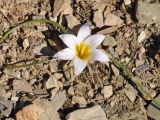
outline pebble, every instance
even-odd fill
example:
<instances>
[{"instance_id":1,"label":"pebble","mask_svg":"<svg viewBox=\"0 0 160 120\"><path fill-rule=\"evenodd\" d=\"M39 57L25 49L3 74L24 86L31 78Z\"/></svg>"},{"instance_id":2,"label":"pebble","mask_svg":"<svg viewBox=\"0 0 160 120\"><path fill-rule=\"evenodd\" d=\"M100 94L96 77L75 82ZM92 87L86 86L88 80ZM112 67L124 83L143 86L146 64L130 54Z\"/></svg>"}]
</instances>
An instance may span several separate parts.
<instances>
[{"instance_id":1,"label":"pebble","mask_svg":"<svg viewBox=\"0 0 160 120\"><path fill-rule=\"evenodd\" d=\"M136 60L136 64L135 62L136 66L137 67L138 67L144 64L145 62L145 60Z\"/></svg>"},{"instance_id":2,"label":"pebble","mask_svg":"<svg viewBox=\"0 0 160 120\"><path fill-rule=\"evenodd\" d=\"M112 64L111 66L112 72L113 70L114 75L118 77L119 75L119 69Z\"/></svg>"},{"instance_id":3,"label":"pebble","mask_svg":"<svg viewBox=\"0 0 160 120\"><path fill-rule=\"evenodd\" d=\"M105 25L108 26L118 26L118 27L122 25L123 24L123 20L122 20L117 16L111 13L108 13L107 9L104 13L105 20L104 21Z\"/></svg>"},{"instance_id":4,"label":"pebble","mask_svg":"<svg viewBox=\"0 0 160 120\"><path fill-rule=\"evenodd\" d=\"M124 92L125 92L126 96L128 97L131 102L134 102L136 98L137 94L135 90L131 85L127 85Z\"/></svg>"},{"instance_id":5,"label":"pebble","mask_svg":"<svg viewBox=\"0 0 160 120\"><path fill-rule=\"evenodd\" d=\"M135 67L134 73L139 76L147 70L149 70L149 65L148 64L144 64L140 66L136 68Z\"/></svg>"},{"instance_id":6,"label":"pebble","mask_svg":"<svg viewBox=\"0 0 160 120\"><path fill-rule=\"evenodd\" d=\"M104 86L104 87L101 92L104 96L104 98L108 98L112 96L113 92L113 88L110 84L109 86Z\"/></svg>"},{"instance_id":7,"label":"pebble","mask_svg":"<svg viewBox=\"0 0 160 120\"><path fill-rule=\"evenodd\" d=\"M130 5L131 4L131 0L124 0L124 4L126 5Z\"/></svg>"},{"instance_id":8,"label":"pebble","mask_svg":"<svg viewBox=\"0 0 160 120\"><path fill-rule=\"evenodd\" d=\"M68 90L68 94L72 96L74 95L74 89L72 85Z\"/></svg>"},{"instance_id":9,"label":"pebble","mask_svg":"<svg viewBox=\"0 0 160 120\"><path fill-rule=\"evenodd\" d=\"M100 28L104 26L103 19L103 15L101 10L99 8L99 10L94 12L94 16L93 20L95 23L97 28L98 27Z\"/></svg>"},{"instance_id":10,"label":"pebble","mask_svg":"<svg viewBox=\"0 0 160 120\"><path fill-rule=\"evenodd\" d=\"M32 102L32 104L28 105L27 105L21 109L21 110L16 113L16 120L60 120L60 117L57 111L61 108L64 103L66 99L66 93L67 92L63 91L62 92L58 94L54 97L52 101L48 101L44 99L40 99L40 100L38 99Z\"/></svg>"},{"instance_id":11,"label":"pebble","mask_svg":"<svg viewBox=\"0 0 160 120\"><path fill-rule=\"evenodd\" d=\"M77 18L70 14L71 15L67 15L65 16L66 18L67 24L70 29L71 29L75 26L80 24L80 21L77 20Z\"/></svg>"},{"instance_id":12,"label":"pebble","mask_svg":"<svg viewBox=\"0 0 160 120\"><path fill-rule=\"evenodd\" d=\"M105 46L114 47L116 44L117 46L117 43L114 37L110 36L111 35L107 35L106 34L105 39L102 44Z\"/></svg>"},{"instance_id":13,"label":"pebble","mask_svg":"<svg viewBox=\"0 0 160 120\"><path fill-rule=\"evenodd\" d=\"M82 106L86 106L87 104L87 102L84 97L74 96L72 98L72 102L75 103L77 103Z\"/></svg>"},{"instance_id":14,"label":"pebble","mask_svg":"<svg viewBox=\"0 0 160 120\"><path fill-rule=\"evenodd\" d=\"M54 98L58 91L58 88L55 88L51 90L51 95L50 100L52 100Z\"/></svg>"},{"instance_id":15,"label":"pebble","mask_svg":"<svg viewBox=\"0 0 160 120\"><path fill-rule=\"evenodd\" d=\"M57 79L53 76L50 76L49 78L45 83L46 88L48 89L55 88L59 88L58 85Z\"/></svg>"},{"instance_id":16,"label":"pebble","mask_svg":"<svg viewBox=\"0 0 160 120\"><path fill-rule=\"evenodd\" d=\"M144 41L146 37L146 35L145 31L141 31L141 32L138 37L137 39L139 43L140 41L140 43Z\"/></svg>"},{"instance_id":17,"label":"pebble","mask_svg":"<svg viewBox=\"0 0 160 120\"><path fill-rule=\"evenodd\" d=\"M13 90L15 90L17 92L27 92L32 93L32 88L30 83L29 83L25 80L13 80Z\"/></svg>"},{"instance_id":18,"label":"pebble","mask_svg":"<svg viewBox=\"0 0 160 120\"><path fill-rule=\"evenodd\" d=\"M107 120L105 112L103 110L100 105L97 105L93 106L94 107L84 109L76 110L72 112L67 115L66 120Z\"/></svg>"},{"instance_id":19,"label":"pebble","mask_svg":"<svg viewBox=\"0 0 160 120\"><path fill-rule=\"evenodd\" d=\"M53 73L53 72L57 72L58 70L58 65L57 61L51 61L49 64L50 71Z\"/></svg>"},{"instance_id":20,"label":"pebble","mask_svg":"<svg viewBox=\"0 0 160 120\"><path fill-rule=\"evenodd\" d=\"M53 6L54 4L53 8L54 8L53 12L53 16L56 17L62 12L66 10L70 9L71 0L55 0Z\"/></svg>"}]
</instances>

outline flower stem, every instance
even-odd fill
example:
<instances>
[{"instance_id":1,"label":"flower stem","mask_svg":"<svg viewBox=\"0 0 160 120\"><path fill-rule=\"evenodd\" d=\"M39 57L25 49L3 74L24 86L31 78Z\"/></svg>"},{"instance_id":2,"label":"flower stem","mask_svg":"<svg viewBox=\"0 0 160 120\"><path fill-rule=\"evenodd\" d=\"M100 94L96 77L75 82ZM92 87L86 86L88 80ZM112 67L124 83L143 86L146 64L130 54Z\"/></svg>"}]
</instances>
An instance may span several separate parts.
<instances>
[{"instance_id":1,"label":"flower stem","mask_svg":"<svg viewBox=\"0 0 160 120\"><path fill-rule=\"evenodd\" d=\"M64 27L56 22L50 20L44 19L35 19L33 20L28 20L21 23L17 25L16 25L10 29L6 32L4 34L2 37L1 39L0 37L0 44L4 42L4 41L9 35L10 34L15 31L24 26L29 26L31 24L36 25L34 24L40 23L44 23L49 24L60 29L63 33L66 33L67 32Z\"/></svg>"},{"instance_id":2,"label":"flower stem","mask_svg":"<svg viewBox=\"0 0 160 120\"><path fill-rule=\"evenodd\" d=\"M123 64L122 64L118 61L115 59L110 57L110 60L117 66L124 71L124 72L128 77L128 79L129 77L131 81L137 86L141 93L142 94L147 97L148 97L153 101L154 105L156 105L159 109L160 107L160 102L159 102L152 97L143 86L140 81L139 79L135 78L133 74L126 68L125 68Z\"/></svg>"}]
</instances>

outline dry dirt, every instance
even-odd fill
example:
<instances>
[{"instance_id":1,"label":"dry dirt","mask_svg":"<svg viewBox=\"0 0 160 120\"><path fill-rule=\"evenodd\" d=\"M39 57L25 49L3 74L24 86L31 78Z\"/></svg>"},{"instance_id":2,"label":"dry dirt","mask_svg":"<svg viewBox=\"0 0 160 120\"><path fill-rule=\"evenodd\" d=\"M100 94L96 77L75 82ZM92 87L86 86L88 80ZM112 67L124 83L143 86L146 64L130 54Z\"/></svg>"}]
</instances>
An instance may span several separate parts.
<instances>
[{"instance_id":1,"label":"dry dirt","mask_svg":"<svg viewBox=\"0 0 160 120\"><path fill-rule=\"evenodd\" d=\"M57 61L53 59L53 55L59 50L66 47L65 46L58 37L61 33L49 25L41 24L29 27L23 27L9 36L4 43L0 44L0 119L7 119L9 120L16 119L16 113L22 109L25 106L32 103L38 99L42 99L45 101L52 101L57 94L61 93L61 91L66 91L66 99L64 104L59 108L58 112L61 119L65 120L67 115L71 112L83 108L89 108L92 106L99 104L105 113L108 120L151 120L151 117L147 115L147 108L151 101L149 98L143 96L136 87L123 73L123 71L117 69L111 62L104 64L97 62L91 63L88 65L80 76L75 76L72 62L68 61ZM106 35L106 38L100 47L113 57L122 62L130 71L134 70L134 74L140 79L142 83L153 97L159 96L160 90L160 23L151 23L153 24L140 23L136 15L136 10L138 3L136 0L131 0L131 3L128 4L124 2L129 0L66 0L66 3L61 0L58 2L54 2L57 0L0 0L0 37L13 26L26 20L37 19L50 19L58 22L68 28L73 32L77 31L76 27L72 28L75 25L87 23L92 29L92 33L101 33ZM7 68L2 67L7 64L25 65L37 61L45 61L47 62L30 66ZM104 23L106 15L113 15L115 21L108 21ZM147 0L152 4L160 4L160 1L152 0ZM60 1L61 1L66 5L61 5ZM71 16L67 18L68 14ZM145 36L142 35L144 31ZM100 12L99 9L103 9Z\"/></svg>"}]
</instances>

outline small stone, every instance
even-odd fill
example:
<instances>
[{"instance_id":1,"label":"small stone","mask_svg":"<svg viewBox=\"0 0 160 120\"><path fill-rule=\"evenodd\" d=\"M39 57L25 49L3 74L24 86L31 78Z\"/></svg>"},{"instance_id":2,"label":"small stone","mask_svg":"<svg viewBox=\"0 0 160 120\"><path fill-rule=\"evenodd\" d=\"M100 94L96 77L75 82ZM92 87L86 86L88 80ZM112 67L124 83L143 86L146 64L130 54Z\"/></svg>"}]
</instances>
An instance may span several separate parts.
<instances>
[{"instance_id":1,"label":"small stone","mask_svg":"<svg viewBox=\"0 0 160 120\"><path fill-rule=\"evenodd\" d=\"M44 43L40 45L35 47L33 50L33 53L37 55L42 55L42 51L41 53L42 48L48 47L46 46L48 45Z\"/></svg>"},{"instance_id":2,"label":"small stone","mask_svg":"<svg viewBox=\"0 0 160 120\"><path fill-rule=\"evenodd\" d=\"M138 67L144 64L145 62L145 60L136 60L136 67Z\"/></svg>"},{"instance_id":3,"label":"small stone","mask_svg":"<svg viewBox=\"0 0 160 120\"><path fill-rule=\"evenodd\" d=\"M26 106L16 113L16 120L60 120L59 114L58 114L57 110L61 109L60 108L64 103L66 99L66 97L65 92L63 92L58 95L56 95L52 101L48 101L43 99L39 100L34 100L32 104Z\"/></svg>"},{"instance_id":4,"label":"small stone","mask_svg":"<svg viewBox=\"0 0 160 120\"><path fill-rule=\"evenodd\" d=\"M118 77L119 75L119 69L112 64L111 66L112 72L113 70L114 75Z\"/></svg>"},{"instance_id":5,"label":"small stone","mask_svg":"<svg viewBox=\"0 0 160 120\"><path fill-rule=\"evenodd\" d=\"M31 86L27 81L23 80L13 80L13 90L15 90L17 92L27 92L32 93L32 87Z\"/></svg>"},{"instance_id":6,"label":"small stone","mask_svg":"<svg viewBox=\"0 0 160 120\"><path fill-rule=\"evenodd\" d=\"M74 95L74 89L72 85L68 90L68 94L72 96Z\"/></svg>"},{"instance_id":7,"label":"small stone","mask_svg":"<svg viewBox=\"0 0 160 120\"><path fill-rule=\"evenodd\" d=\"M71 5L70 7L71 1L72 0L55 0L54 3L53 9L54 8L53 12L53 16L56 17L62 12L67 11L69 8L70 10ZM70 14L71 14L71 13L70 12Z\"/></svg>"},{"instance_id":8,"label":"small stone","mask_svg":"<svg viewBox=\"0 0 160 120\"><path fill-rule=\"evenodd\" d=\"M138 38L138 42L143 42L144 41L146 37L146 33L143 31L142 30L138 37L137 40Z\"/></svg>"},{"instance_id":9,"label":"small stone","mask_svg":"<svg viewBox=\"0 0 160 120\"><path fill-rule=\"evenodd\" d=\"M58 85L57 79L53 76L50 76L49 78L45 83L46 88L48 89L55 88L59 88Z\"/></svg>"},{"instance_id":10,"label":"small stone","mask_svg":"<svg viewBox=\"0 0 160 120\"><path fill-rule=\"evenodd\" d=\"M156 120L159 120L160 118L160 110L156 107L154 107L156 106L152 104L154 104L152 101L151 105L150 103L147 109L147 115L152 118ZM158 95L155 99L155 100L160 101L160 95Z\"/></svg>"},{"instance_id":11,"label":"small stone","mask_svg":"<svg viewBox=\"0 0 160 120\"><path fill-rule=\"evenodd\" d=\"M97 28L98 27L100 28L104 26L103 19L103 15L101 10L99 8L99 10L94 12L94 16L93 20L95 23Z\"/></svg>"},{"instance_id":12,"label":"small stone","mask_svg":"<svg viewBox=\"0 0 160 120\"><path fill-rule=\"evenodd\" d=\"M136 92L134 88L130 85L127 85L125 89L125 93L127 97L128 97L131 102L134 102L136 98L137 93Z\"/></svg>"},{"instance_id":13,"label":"small stone","mask_svg":"<svg viewBox=\"0 0 160 120\"><path fill-rule=\"evenodd\" d=\"M51 95L50 100L52 100L54 98L58 91L58 88L55 88L51 90Z\"/></svg>"},{"instance_id":14,"label":"small stone","mask_svg":"<svg viewBox=\"0 0 160 120\"><path fill-rule=\"evenodd\" d=\"M131 0L124 0L124 4L126 5L130 5L131 4Z\"/></svg>"},{"instance_id":15,"label":"small stone","mask_svg":"<svg viewBox=\"0 0 160 120\"><path fill-rule=\"evenodd\" d=\"M19 97L14 96L10 98L12 99L10 100L17 102L19 99Z\"/></svg>"},{"instance_id":16,"label":"small stone","mask_svg":"<svg viewBox=\"0 0 160 120\"><path fill-rule=\"evenodd\" d=\"M128 64L129 62L131 59L132 58L126 57L125 60Z\"/></svg>"},{"instance_id":17,"label":"small stone","mask_svg":"<svg viewBox=\"0 0 160 120\"><path fill-rule=\"evenodd\" d=\"M125 38L131 37L130 36L130 34L128 33L126 33L124 34Z\"/></svg>"},{"instance_id":18,"label":"small stone","mask_svg":"<svg viewBox=\"0 0 160 120\"><path fill-rule=\"evenodd\" d=\"M101 93L104 95L104 98L108 98L112 96L113 92L113 88L110 84L110 86L104 86L104 88L103 88Z\"/></svg>"},{"instance_id":19,"label":"small stone","mask_svg":"<svg viewBox=\"0 0 160 120\"><path fill-rule=\"evenodd\" d=\"M25 50L29 47L29 43L28 39L24 39L23 44L22 42L23 46L24 50Z\"/></svg>"},{"instance_id":20,"label":"small stone","mask_svg":"<svg viewBox=\"0 0 160 120\"><path fill-rule=\"evenodd\" d=\"M78 103L79 105L86 106L87 104L87 102L84 97L74 96L72 98L72 102L74 103Z\"/></svg>"},{"instance_id":21,"label":"small stone","mask_svg":"<svg viewBox=\"0 0 160 120\"><path fill-rule=\"evenodd\" d=\"M123 24L123 20L122 20L117 16L113 14L109 11L106 9L104 13L104 19L105 17L104 23L105 25L110 26L118 26L118 27L122 25Z\"/></svg>"},{"instance_id":22,"label":"small stone","mask_svg":"<svg viewBox=\"0 0 160 120\"><path fill-rule=\"evenodd\" d=\"M110 36L111 35L107 35L106 34L105 39L102 44L105 46L113 47L113 46L117 45L117 43L114 37Z\"/></svg>"},{"instance_id":23,"label":"small stone","mask_svg":"<svg viewBox=\"0 0 160 120\"><path fill-rule=\"evenodd\" d=\"M123 55L122 54L124 51L124 47L120 46L118 46L115 48L115 52L119 55Z\"/></svg>"},{"instance_id":24,"label":"small stone","mask_svg":"<svg viewBox=\"0 0 160 120\"><path fill-rule=\"evenodd\" d=\"M142 45L140 49L140 54L144 54L145 53L145 49Z\"/></svg>"},{"instance_id":25,"label":"small stone","mask_svg":"<svg viewBox=\"0 0 160 120\"><path fill-rule=\"evenodd\" d=\"M67 115L66 120L107 120L105 112L103 110L100 105L95 105L97 106L92 106L94 107L84 109L76 110L72 112Z\"/></svg>"},{"instance_id":26,"label":"small stone","mask_svg":"<svg viewBox=\"0 0 160 120\"><path fill-rule=\"evenodd\" d=\"M153 89L157 86L153 83L151 83L149 84L152 89Z\"/></svg>"},{"instance_id":27,"label":"small stone","mask_svg":"<svg viewBox=\"0 0 160 120\"><path fill-rule=\"evenodd\" d=\"M87 93L90 98L91 96L91 99L94 95L94 94L93 90L89 90L89 92Z\"/></svg>"},{"instance_id":28,"label":"small stone","mask_svg":"<svg viewBox=\"0 0 160 120\"><path fill-rule=\"evenodd\" d=\"M57 72L58 70L58 65L57 61L53 61L49 63L49 67L51 72L54 73L52 72Z\"/></svg>"},{"instance_id":29,"label":"small stone","mask_svg":"<svg viewBox=\"0 0 160 120\"><path fill-rule=\"evenodd\" d=\"M63 74L61 73L56 73L58 72L54 73L54 77L58 80L63 77Z\"/></svg>"},{"instance_id":30,"label":"small stone","mask_svg":"<svg viewBox=\"0 0 160 120\"><path fill-rule=\"evenodd\" d=\"M4 99L6 98L0 97L0 109L3 109L2 111L1 112L1 116L9 117L10 114L12 110L14 101L8 100ZM6 108L4 109L2 108Z\"/></svg>"},{"instance_id":31,"label":"small stone","mask_svg":"<svg viewBox=\"0 0 160 120\"><path fill-rule=\"evenodd\" d=\"M66 15L66 19L68 27L71 29L75 26L80 24L80 21L77 20L76 17L75 17L72 15Z\"/></svg>"}]
</instances>

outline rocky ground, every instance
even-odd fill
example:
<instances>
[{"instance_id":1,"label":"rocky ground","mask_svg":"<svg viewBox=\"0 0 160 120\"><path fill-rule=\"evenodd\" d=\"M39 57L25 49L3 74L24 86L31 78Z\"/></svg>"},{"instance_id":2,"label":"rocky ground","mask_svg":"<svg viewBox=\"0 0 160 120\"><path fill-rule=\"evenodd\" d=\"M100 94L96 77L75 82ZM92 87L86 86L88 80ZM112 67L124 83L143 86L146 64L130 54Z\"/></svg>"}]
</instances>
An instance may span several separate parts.
<instances>
[{"instance_id":1,"label":"rocky ground","mask_svg":"<svg viewBox=\"0 0 160 120\"><path fill-rule=\"evenodd\" d=\"M160 111L151 105L151 101L147 96L143 96L133 84L123 75L123 71L120 70L110 62L105 64L97 62L89 64L80 76L75 76L71 61L57 61L52 58L54 54L65 47L58 37L61 33L57 30L48 25L42 24L29 27L24 27L14 32L8 37L4 43L0 44L0 118L3 120L62 120L160 120ZM106 35L106 38L100 47L113 57L120 61L141 80L142 83L146 88L150 95L160 101L160 15L160 0L0 0L0 37L13 26L26 20L37 19L49 19L57 22L68 28L69 32L76 34L79 26L85 23L89 25L93 34L98 33ZM29 66L7 68L3 68L4 65L16 63L16 65L22 65L31 63L37 61L47 61L40 64Z\"/></svg>"}]
</instances>

